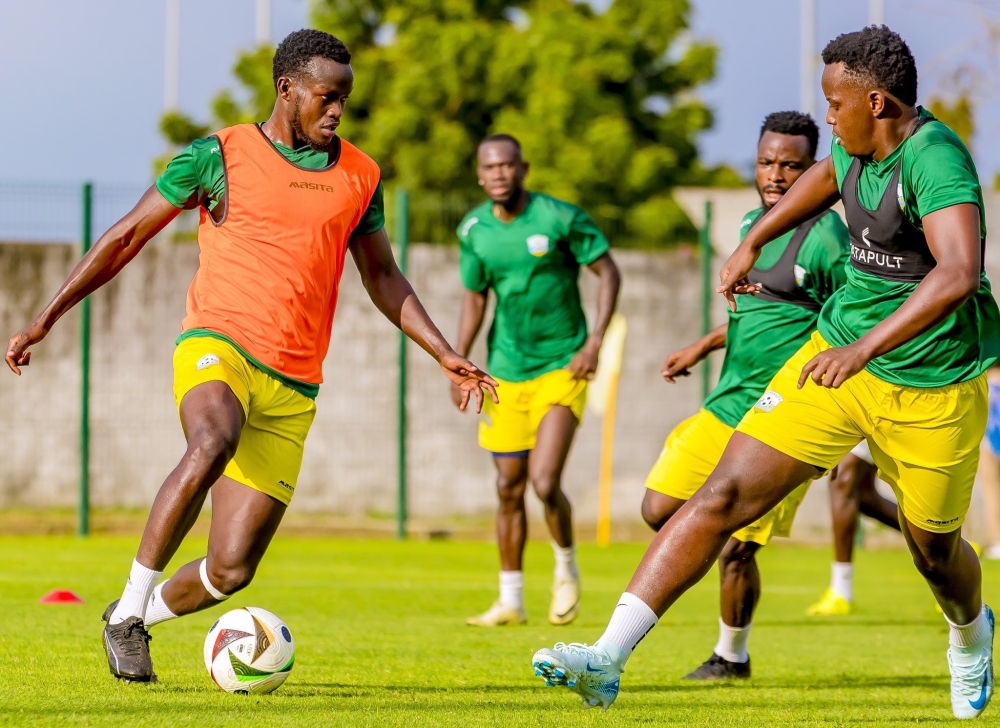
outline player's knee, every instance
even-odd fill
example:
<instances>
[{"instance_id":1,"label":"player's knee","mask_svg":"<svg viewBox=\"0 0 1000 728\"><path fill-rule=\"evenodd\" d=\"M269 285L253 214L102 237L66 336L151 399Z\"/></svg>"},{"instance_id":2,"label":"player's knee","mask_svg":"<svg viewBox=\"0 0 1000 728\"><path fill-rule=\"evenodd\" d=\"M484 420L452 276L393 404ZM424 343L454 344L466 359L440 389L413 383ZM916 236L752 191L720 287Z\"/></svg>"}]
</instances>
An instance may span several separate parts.
<instances>
[{"instance_id":1,"label":"player's knee","mask_svg":"<svg viewBox=\"0 0 1000 728\"><path fill-rule=\"evenodd\" d=\"M255 569L246 563L227 563L219 561L210 560L207 568L207 572L212 585L221 593L228 596L247 587L253 580L255 573Z\"/></svg>"},{"instance_id":2,"label":"player's knee","mask_svg":"<svg viewBox=\"0 0 1000 728\"><path fill-rule=\"evenodd\" d=\"M641 513L642 517L649 527L655 531L659 531L666 523L669 519L671 514L664 509L662 505L662 499L656 497L651 491L647 490L641 505Z\"/></svg>"},{"instance_id":3,"label":"player's knee","mask_svg":"<svg viewBox=\"0 0 1000 728\"><path fill-rule=\"evenodd\" d=\"M739 528L737 520L739 516L740 492L740 483L737 477L724 473L713 473L703 486L696 492L691 501L698 510L715 519L720 519L728 523L732 522L732 530Z\"/></svg>"},{"instance_id":4,"label":"player's knee","mask_svg":"<svg viewBox=\"0 0 1000 728\"><path fill-rule=\"evenodd\" d=\"M524 505L524 493L526 482L523 477L513 477L503 474L499 474L497 481L497 491L501 507L504 511L514 511L523 509Z\"/></svg>"},{"instance_id":5,"label":"player's knee","mask_svg":"<svg viewBox=\"0 0 1000 728\"><path fill-rule=\"evenodd\" d=\"M740 541L731 537L720 555L719 562L720 568L725 574L736 575L754 566L755 553L760 548L754 543Z\"/></svg>"},{"instance_id":6,"label":"player's knee","mask_svg":"<svg viewBox=\"0 0 1000 728\"><path fill-rule=\"evenodd\" d=\"M238 444L238 437L233 437L226 433L210 431L192 436L189 442L187 456L199 474L206 475L211 474L217 477L235 455Z\"/></svg>"},{"instance_id":7,"label":"player's knee","mask_svg":"<svg viewBox=\"0 0 1000 728\"><path fill-rule=\"evenodd\" d=\"M539 499L544 503L550 505L554 505L560 497L561 493L561 479L559 475L547 473L544 473L531 477L532 485Z\"/></svg>"},{"instance_id":8,"label":"player's knee","mask_svg":"<svg viewBox=\"0 0 1000 728\"><path fill-rule=\"evenodd\" d=\"M918 545L912 552L913 561L917 569L925 579L934 582L946 579L955 562L957 550L961 548L961 539L954 539L934 538Z\"/></svg>"}]
</instances>

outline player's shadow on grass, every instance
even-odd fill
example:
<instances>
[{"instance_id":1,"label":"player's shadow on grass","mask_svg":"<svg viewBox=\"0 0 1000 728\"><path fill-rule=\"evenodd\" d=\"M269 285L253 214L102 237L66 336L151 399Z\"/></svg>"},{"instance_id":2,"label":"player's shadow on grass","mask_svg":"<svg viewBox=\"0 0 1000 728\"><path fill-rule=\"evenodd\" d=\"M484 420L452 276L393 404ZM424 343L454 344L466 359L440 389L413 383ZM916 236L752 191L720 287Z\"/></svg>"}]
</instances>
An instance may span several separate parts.
<instances>
[{"instance_id":1,"label":"player's shadow on grass","mask_svg":"<svg viewBox=\"0 0 1000 728\"><path fill-rule=\"evenodd\" d=\"M948 676L929 675L861 676L851 675L810 679L790 683L759 678L748 681L721 681L709 682L687 681L681 683L647 684L630 684L626 687L629 692L670 692L715 689L746 690L867 690L875 688L922 688L934 690L948 689L949 681Z\"/></svg>"},{"instance_id":2,"label":"player's shadow on grass","mask_svg":"<svg viewBox=\"0 0 1000 728\"><path fill-rule=\"evenodd\" d=\"M474 692L483 693L539 690L540 685L455 685L429 686L366 684L316 683L309 683L295 682L294 688L302 688L320 691L329 691L336 692L351 691L357 693L363 693L373 691L390 691L404 693L416 693L437 694L453 692L457 693Z\"/></svg>"}]
</instances>

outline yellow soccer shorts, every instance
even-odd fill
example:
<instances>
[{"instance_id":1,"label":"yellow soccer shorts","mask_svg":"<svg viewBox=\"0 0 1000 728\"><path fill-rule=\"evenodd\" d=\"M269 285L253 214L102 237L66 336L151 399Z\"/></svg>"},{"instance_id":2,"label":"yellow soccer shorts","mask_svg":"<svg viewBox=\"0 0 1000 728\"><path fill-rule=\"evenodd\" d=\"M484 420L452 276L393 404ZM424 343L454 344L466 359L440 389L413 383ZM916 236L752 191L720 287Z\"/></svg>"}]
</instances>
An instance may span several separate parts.
<instances>
[{"instance_id":1,"label":"yellow soccer shorts","mask_svg":"<svg viewBox=\"0 0 1000 728\"><path fill-rule=\"evenodd\" d=\"M863 370L836 389L821 387L809 379L801 390L796 387L803 365L830 345L817 333L778 371L765 393L736 429L791 457L827 470L837 464L863 437L867 440L880 477L892 487L906 520L925 531L941 533L954 531L962 525L969 507L988 411L986 374L961 383L935 388L914 388L889 383Z\"/></svg>"},{"instance_id":2,"label":"yellow soccer shorts","mask_svg":"<svg viewBox=\"0 0 1000 728\"><path fill-rule=\"evenodd\" d=\"M702 409L698 413L677 425L668 437L660 456L647 477L646 488L680 500L689 500L706 481L718 463L734 430L709 411ZM769 512L750 525L734 533L734 539L766 545L772 537L789 537L797 510L809 487L810 481L798 487Z\"/></svg>"},{"instance_id":3,"label":"yellow soccer shorts","mask_svg":"<svg viewBox=\"0 0 1000 728\"><path fill-rule=\"evenodd\" d=\"M587 396L587 380L576 380L567 369L557 369L525 382L510 382L498 380L499 386L497 392L501 403L495 404L488 396L485 400L479 428L479 443L482 448L496 454L520 454L531 450L535 447L539 425L546 414L555 406L569 407L578 423L582 422Z\"/></svg>"},{"instance_id":4,"label":"yellow soccer shorts","mask_svg":"<svg viewBox=\"0 0 1000 728\"><path fill-rule=\"evenodd\" d=\"M227 342L212 337L192 337L179 342L174 354L174 394L178 409L184 396L196 386L211 381L222 381L228 385L242 405L246 418L235 457L229 463L224 472L225 476L274 498L286 505L290 502L299 476L305 441L316 412L315 402L252 365L237 349Z\"/></svg>"}]
</instances>

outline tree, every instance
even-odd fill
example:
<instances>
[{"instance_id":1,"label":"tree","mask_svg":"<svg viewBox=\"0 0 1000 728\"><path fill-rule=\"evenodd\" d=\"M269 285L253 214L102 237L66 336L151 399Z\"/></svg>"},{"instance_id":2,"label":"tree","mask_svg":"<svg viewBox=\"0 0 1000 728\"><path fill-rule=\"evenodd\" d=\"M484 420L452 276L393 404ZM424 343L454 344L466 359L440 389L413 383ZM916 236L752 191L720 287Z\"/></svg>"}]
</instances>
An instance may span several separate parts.
<instances>
[{"instance_id":1,"label":"tree","mask_svg":"<svg viewBox=\"0 0 1000 728\"><path fill-rule=\"evenodd\" d=\"M961 93L953 103L949 104L940 97L933 97L929 104L929 111L938 119L954 131L971 150L975 132L974 113L974 107L967 93Z\"/></svg>"},{"instance_id":2,"label":"tree","mask_svg":"<svg viewBox=\"0 0 1000 728\"><path fill-rule=\"evenodd\" d=\"M313 6L313 26L337 35L351 48L357 81L342 133L380 163L386 183L411 190L416 239L452 240L455 224L468 208L482 199L474 174L476 145L487 133L506 132L519 137L531 167L529 187L572 201L588 210L617 244L656 246L694 237L693 226L669 193L678 184L742 183L727 169L705 170L698 162L697 136L712 125L712 112L691 93L715 74L716 47L688 37L689 0L614 0L602 14L572 0L317 0ZM213 116L222 123L265 118L273 101L268 48L241 54L234 71L251 96L243 105L226 91L213 102Z\"/></svg>"}]
</instances>

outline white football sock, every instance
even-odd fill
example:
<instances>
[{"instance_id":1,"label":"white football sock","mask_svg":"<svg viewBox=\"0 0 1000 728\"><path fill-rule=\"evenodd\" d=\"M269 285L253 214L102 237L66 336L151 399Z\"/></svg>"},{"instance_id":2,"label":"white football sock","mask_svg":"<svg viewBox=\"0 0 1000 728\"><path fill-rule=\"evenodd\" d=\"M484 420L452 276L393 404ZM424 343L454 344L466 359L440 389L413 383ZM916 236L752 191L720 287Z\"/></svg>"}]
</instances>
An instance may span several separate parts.
<instances>
[{"instance_id":1,"label":"white football sock","mask_svg":"<svg viewBox=\"0 0 1000 728\"><path fill-rule=\"evenodd\" d=\"M579 572L576 560L575 544L565 547L561 547L556 543L552 541L552 546L555 559L555 568L554 572L556 580L573 579L579 579Z\"/></svg>"},{"instance_id":2,"label":"white football sock","mask_svg":"<svg viewBox=\"0 0 1000 728\"><path fill-rule=\"evenodd\" d=\"M114 625L122 622L126 619L133 616L144 618L147 604L154 587L162 575L163 571L155 571L142 566L138 561L134 559L131 569L130 575L118 604L109 619L108 624Z\"/></svg>"},{"instance_id":3,"label":"white football sock","mask_svg":"<svg viewBox=\"0 0 1000 728\"><path fill-rule=\"evenodd\" d=\"M730 662L741 663L746 663L749 659L747 648L747 644L752 623L743 628L727 626L720 616L719 621L720 630L718 642L714 650L716 654Z\"/></svg>"},{"instance_id":4,"label":"white football sock","mask_svg":"<svg viewBox=\"0 0 1000 728\"><path fill-rule=\"evenodd\" d=\"M620 598L605 632L595 645L607 651L619 668L622 668L637 645L658 622L658 618L650 607L635 595L625 592Z\"/></svg>"},{"instance_id":5,"label":"white football sock","mask_svg":"<svg viewBox=\"0 0 1000 728\"><path fill-rule=\"evenodd\" d=\"M853 562L836 562L832 562L830 589L840 595L849 602L853 601Z\"/></svg>"},{"instance_id":6,"label":"white football sock","mask_svg":"<svg viewBox=\"0 0 1000 728\"><path fill-rule=\"evenodd\" d=\"M969 647L978 645L984 640L990 638L990 631L984 605L976 619L964 626L955 625L945 616L950 628L949 640L951 645L958 647Z\"/></svg>"},{"instance_id":7,"label":"white football sock","mask_svg":"<svg viewBox=\"0 0 1000 728\"><path fill-rule=\"evenodd\" d=\"M523 610L524 606L523 598L524 584L524 576L523 571L501 571L499 579L500 591L500 595L499 600L501 604L509 608Z\"/></svg>"},{"instance_id":8,"label":"white football sock","mask_svg":"<svg viewBox=\"0 0 1000 728\"><path fill-rule=\"evenodd\" d=\"M153 590L146 608L144 623L147 628L159 623L173 619L177 617L166 604L162 597L162 589L167 582L166 581L157 585Z\"/></svg>"}]
</instances>

